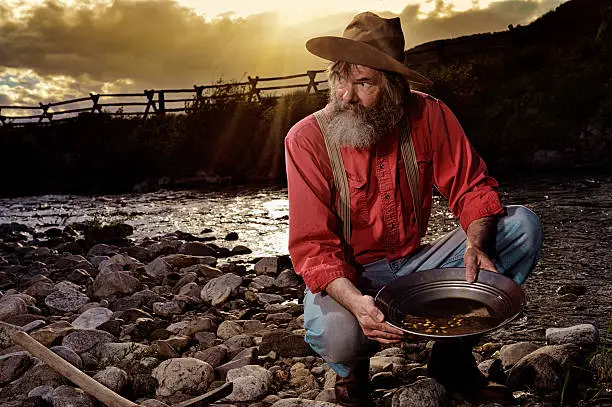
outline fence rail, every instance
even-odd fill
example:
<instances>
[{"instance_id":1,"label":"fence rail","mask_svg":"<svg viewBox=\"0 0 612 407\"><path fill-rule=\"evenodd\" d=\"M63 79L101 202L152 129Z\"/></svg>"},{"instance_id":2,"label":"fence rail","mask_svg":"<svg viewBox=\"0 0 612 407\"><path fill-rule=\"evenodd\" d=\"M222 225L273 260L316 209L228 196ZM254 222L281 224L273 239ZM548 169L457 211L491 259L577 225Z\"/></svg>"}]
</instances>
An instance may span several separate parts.
<instances>
[{"instance_id":1,"label":"fence rail","mask_svg":"<svg viewBox=\"0 0 612 407\"><path fill-rule=\"evenodd\" d=\"M306 93L322 91L321 86L326 83L327 79L318 80L317 75L326 72L323 70L309 70L302 74L274 77L248 77L248 81L235 83L195 86L190 89L177 89L145 90L141 93L120 93L100 94L90 93L88 97L83 97L48 103L40 103L36 106L0 105L0 127L7 126L39 125L69 120L82 113L103 113L114 116L140 116L144 119L154 114L160 116L172 112L188 112L195 104L211 102L224 98L240 98L252 102L260 102L263 92L273 95L282 90L297 89L305 89ZM284 83L277 85L258 87L261 82L283 82L302 78L309 78L307 83L288 84ZM12 112L24 113L30 110L40 110L39 114L6 114ZM141 101L132 101L126 98L141 98ZM117 108L113 113L102 109ZM181 93L193 95L189 97L181 97ZM179 102L183 106L175 106Z\"/></svg>"}]
</instances>

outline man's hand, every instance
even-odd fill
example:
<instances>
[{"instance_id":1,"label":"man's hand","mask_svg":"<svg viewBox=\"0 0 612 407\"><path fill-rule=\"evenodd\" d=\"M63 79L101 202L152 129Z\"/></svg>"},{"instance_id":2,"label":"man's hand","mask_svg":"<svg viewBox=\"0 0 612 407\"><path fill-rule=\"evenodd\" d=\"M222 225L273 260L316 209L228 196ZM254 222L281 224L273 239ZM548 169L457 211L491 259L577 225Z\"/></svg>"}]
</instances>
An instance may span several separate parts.
<instances>
[{"instance_id":1,"label":"man's hand","mask_svg":"<svg viewBox=\"0 0 612 407\"><path fill-rule=\"evenodd\" d=\"M361 293L350 280L341 277L334 280L325 288L329 295L353 314L358 321L364 333L369 339L384 343L392 343L399 342L403 337L403 332L391 326L384 322L384 314L375 306L373 297Z\"/></svg>"},{"instance_id":2,"label":"man's hand","mask_svg":"<svg viewBox=\"0 0 612 407\"><path fill-rule=\"evenodd\" d=\"M464 262L466 269L466 282L472 283L476 280L478 273L479 269L484 269L490 271L496 272L498 271L493 263L485 253L480 248L472 246L467 248L464 256Z\"/></svg>"},{"instance_id":3,"label":"man's hand","mask_svg":"<svg viewBox=\"0 0 612 407\"><path fill-rule=\"evenodd\" d=\"M466 232L467 237L466 244L466 251L464 255L464 262L466 269L466 281L472 283L476 280L479 269L483 269L496 272L498 271L493 263L487 253L494 253L496 237L497 220L493 215L472 221L469 225Z\"/></svg>"},{"instance_id":4,"label":"man's hand","mask_svg":"<svg viewBox=\"0 0 612 407\"><path fill-rule=\"evenodd\" d=\"M357 319L364 333L369 339L377 341L381 343L395 343L401 341L404 332L391 326L384 322L384 314L374 304L374 298L365 294L353 307L352 311Z\"/></svg>"}]
</instances>

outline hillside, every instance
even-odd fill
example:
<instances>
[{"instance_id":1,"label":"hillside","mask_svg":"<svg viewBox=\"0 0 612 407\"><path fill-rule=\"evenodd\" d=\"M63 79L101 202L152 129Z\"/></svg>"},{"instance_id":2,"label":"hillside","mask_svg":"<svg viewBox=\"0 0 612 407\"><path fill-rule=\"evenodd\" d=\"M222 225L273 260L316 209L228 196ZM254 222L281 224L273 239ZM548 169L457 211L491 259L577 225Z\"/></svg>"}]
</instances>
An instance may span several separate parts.
<instances>
[{"instance_id":1,"label":"hillside","mask_svg":"<svg viewBox=\"0 0 612 407\"><path fill-rule=\"evenodd\" d=\"M527 26L508 27L508 31L474 35L422 44L406 52L407 65L426 74L434 81L434 85L426 90L448 103L461 120L471 139L494 166L501 170L511 162L519 168L552 169L572 169L578 167L607 167L611 164L612 140L612 92L611 86L612 58L612 7L609 0L570 0Z\"/></svg>"}]
</instances>

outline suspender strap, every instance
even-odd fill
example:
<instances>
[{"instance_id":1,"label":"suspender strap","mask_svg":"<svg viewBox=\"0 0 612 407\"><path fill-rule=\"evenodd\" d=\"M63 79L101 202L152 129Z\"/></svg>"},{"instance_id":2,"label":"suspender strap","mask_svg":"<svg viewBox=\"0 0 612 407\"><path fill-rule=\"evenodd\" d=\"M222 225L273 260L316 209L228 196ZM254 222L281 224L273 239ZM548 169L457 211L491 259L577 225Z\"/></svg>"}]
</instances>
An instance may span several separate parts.
<instances>
[{"instance_id":1,"label":"suspender strap","mask_svg":"<svg viewBox=\"0 0 612 407\"><path fill-rule=\"evenodd\" d=\"M314 113L322 133L329 156L333 174L332 191L334 187L338 195L338 204L337 213L341 223L343 241L343 245L345 252L345 258L349 260L351 229L349 187L346 172L343 163L339 146L335 143L331 142L327 131L329 124L329 118L324 109L322 109Z\"/></svg>"},{"instance_id":2,"label":"suspender strap","mask_svg":"<svg viewBox=\"0 0 612 407\"><path fill-rule=\"evenodd\" d=\"M422 216L421 196L418 164L416 159L416 155L411 135L411 128L409 119L407 117L403 120L400 132L400 143L402 158L405 166L406 176L412 196L413 204L418 231L421 237L425 236L427 230L427 226Z\"/></svg>"},{"instance_id":3,"label":"suspender strap","mask_svg":"<svg viewBox=\"0 0 612 407\"><path fill-rule=\"evenodd\" d=\"M335 189L338 195L338 202L337 213L342 223L342 231L343 245L346 258L348 259L351 231L350 206L349 186L345 168L343 163L339 146L330 140L327 130L329 123L329 118L323 108L314 114L322 133L329 156L333 175L332 189ZM402 123L400 131L400 145L407 178L413 201L417 225L420 236L424 236L426 232L426 224L423 224L421 203L420 200L419 174L416 156L411 136L410 123L406 118Z\"/></svg>"}]
</instances>

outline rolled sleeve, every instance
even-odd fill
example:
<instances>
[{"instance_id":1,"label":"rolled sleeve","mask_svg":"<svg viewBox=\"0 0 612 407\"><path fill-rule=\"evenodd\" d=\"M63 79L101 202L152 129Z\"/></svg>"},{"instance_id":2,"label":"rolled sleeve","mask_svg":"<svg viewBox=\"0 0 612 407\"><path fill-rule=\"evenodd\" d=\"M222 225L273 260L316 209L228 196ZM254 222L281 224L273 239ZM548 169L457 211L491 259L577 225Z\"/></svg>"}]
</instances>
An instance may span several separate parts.
<instances>
[{"instance_id":1,"label":"rolled sleeve","mask_svg":"<svg viewBox=\"0 0 612 407\"><path fill-rule=\"evenodd\" d=\"M471 222L489 216L503 215L504 211L499 198L497 181L488 175L486 164L470 144L463 130L455 116L447 106L438 100L432 100L429 116L429 120L432 137L434 171L434 182L437 188L449 201L449 208L460 220L461 227L466 231Z\"/></svg>"},{"instance_id":2,"label":"rolled sleeve","mask_svg":"<svg viewBox=\"0 0 612 407\"><path fill-rule=\"evenodd\" d=\"M345 277L356 283L356 269L346 262L340 238L338 234L338 219L332 208L330 183L331 169L327 152L315 118L310 116L298 123L290 130L285 140L285 152L288 187L289 209L289 250L296 273L302 277L310 291L314 293L322 291L336 278Z\"/></svg>"}]
</instances>

